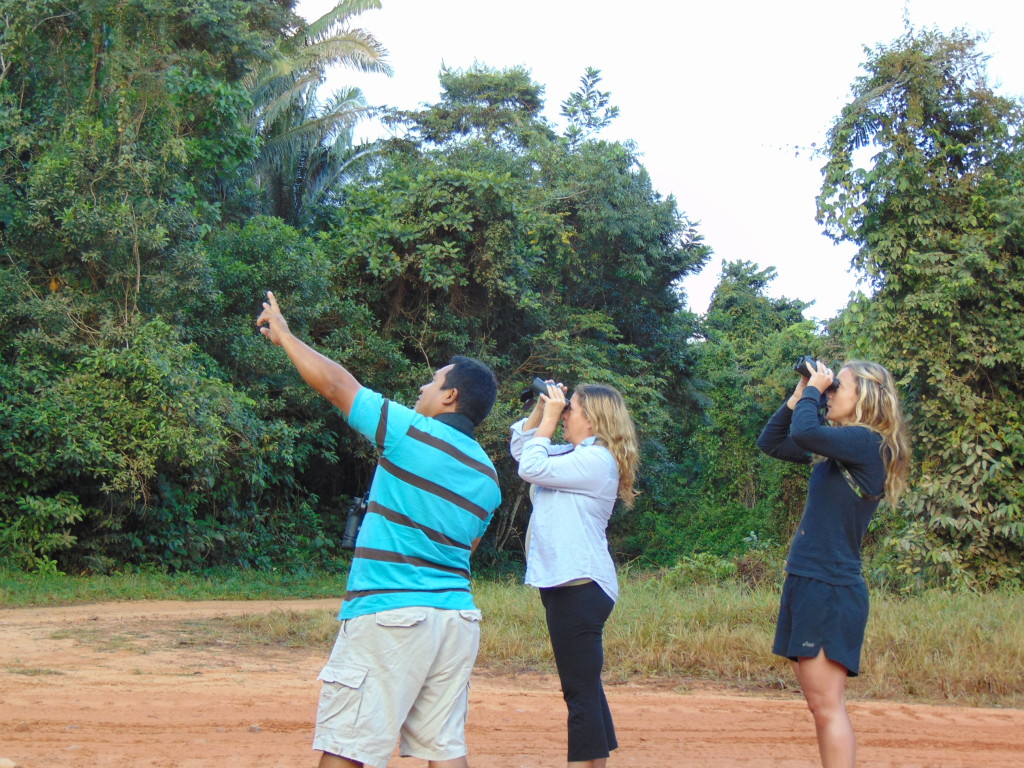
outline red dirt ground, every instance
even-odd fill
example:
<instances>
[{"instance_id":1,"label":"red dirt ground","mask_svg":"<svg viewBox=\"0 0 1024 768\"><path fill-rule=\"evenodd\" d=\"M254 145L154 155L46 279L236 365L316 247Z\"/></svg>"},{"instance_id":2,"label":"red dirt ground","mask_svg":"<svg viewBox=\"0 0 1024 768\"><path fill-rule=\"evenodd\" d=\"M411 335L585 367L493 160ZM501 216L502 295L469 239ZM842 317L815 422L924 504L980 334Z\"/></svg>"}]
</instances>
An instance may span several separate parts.
<instances>
[{"instance_id":1,"label":"red dirt ground","mask_svg":"<svg viewBox=\"0 0 1024 768\"><path fill-rule=\"evenodd\" d=\"M188 620L278 610L335 609L338 600L321 601L209 602L194 603L145 601L51 608L0 610L0 756L23 768L86 767L123 768L266 768L314 766L318 756L309 746L319 686L316 678L329 650L249 649L194 643ZM621 746L609 761L609 767L766 766L809 768L818 764L811 720L799 696L767 698L711 693L676 693L641 684L607 687ZM859 702L849 705L859 740L859 765L876 768L1007 768L1024 766L1024 710ZM471 764L478 768L562 768L564 761L564 708L555 678L544 676L494 677L482 669L474 676L468 734ZM423 761L394 757L392 768L419 768ZM60 633L73 629L76 635L62 638Z\"/></svg>"}]
</instances>

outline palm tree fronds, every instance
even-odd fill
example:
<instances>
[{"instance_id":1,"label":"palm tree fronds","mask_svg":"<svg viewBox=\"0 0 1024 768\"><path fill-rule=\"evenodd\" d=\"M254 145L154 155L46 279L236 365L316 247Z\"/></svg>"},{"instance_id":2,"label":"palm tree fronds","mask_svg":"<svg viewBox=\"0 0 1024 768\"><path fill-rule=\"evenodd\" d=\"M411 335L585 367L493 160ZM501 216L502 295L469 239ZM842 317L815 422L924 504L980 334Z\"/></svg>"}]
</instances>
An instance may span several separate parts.
<instances>
[{"instance_id":1,"label":"palm tree fronds","mask_svg":"<svg viewBox=\"0 0 1024 768\"><path fill-rule=\"evenodd\" d=\"M379 10L382 6L380 0L343 0L332 9L319 18L310 23L300 31L308 40L315 41L329 36L335 27L346 24L352 16L356 16L368 10Z\"/></svg>"},{"instance_id":2,"label":"palm tree fronds","mask_svg":"<svg viewBox=\"0 0 1024 768\"><path fill-rule=\"evenodd\" d=\"M338 64L359 69L366 72L376 72L392 76L393 70L389 63L384 60L388 52L373 36L360 30L353 30L346 34L333 37L312 44L303 49L308 64L334 65Z\"/></svg>"},{"instance_id":3,"label":"palm tree fronds","mask_svg":"<svg viewBox=\"0 0 1024 768\"><path fill-rule=\"evenodd\" d=\"M303 210L320 201L354 163L351 144L354 125L370 110L359 88L337 90L324 104L317 101L317 92L329 67L344 66L364 72L391 75L393 70L386 60L387 51L374 36L364 30L348 27L350 19L363 11L382 7L380 0L343 0L326 14L279 41L273 56L245 79L253 101L252 126L261 139L261 154L252 164L252 177L263 192L269 213L296 225L303 217Z\"/></svg>"}]
</instances>

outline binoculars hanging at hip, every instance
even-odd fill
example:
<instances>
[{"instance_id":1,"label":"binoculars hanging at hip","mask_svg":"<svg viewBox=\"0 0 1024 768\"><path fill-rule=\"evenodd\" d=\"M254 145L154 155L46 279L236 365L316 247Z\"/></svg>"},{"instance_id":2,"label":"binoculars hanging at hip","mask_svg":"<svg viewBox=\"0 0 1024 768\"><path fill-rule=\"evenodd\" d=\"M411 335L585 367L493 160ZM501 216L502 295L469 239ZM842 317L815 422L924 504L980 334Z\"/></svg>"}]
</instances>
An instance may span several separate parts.
<instances>
[{"instance_id":1,"label":"binoculars hanging at hip","mask_svg":"<svg viewBox=\"0 0 1024 768\"><path fill-rule=\"evenodd\" d=\"M364 518L368 508L368 493L363 496L357 496L353 498L352 504L349 510L344 531L341 542L341 547L347 549L355 549L358 536Z\"/></svg>"}]
</instances>

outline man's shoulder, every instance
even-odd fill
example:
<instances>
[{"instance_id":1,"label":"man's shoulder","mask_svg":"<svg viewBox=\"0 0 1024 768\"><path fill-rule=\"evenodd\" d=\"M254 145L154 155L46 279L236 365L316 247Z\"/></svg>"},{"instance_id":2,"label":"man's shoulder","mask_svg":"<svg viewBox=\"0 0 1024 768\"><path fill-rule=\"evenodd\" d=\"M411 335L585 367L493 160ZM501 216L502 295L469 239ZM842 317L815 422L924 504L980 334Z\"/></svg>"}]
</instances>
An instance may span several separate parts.
<instances>
[{"instance_id":1,"label":"man's shoulder","mask_svg":"<svg viewBox=\"0 0 1024 768\"><path fill-rule=\"evenodd\" d=\"M365 386L357 393L348 417L349 424L369 437L372 433L374 438L379 438L386 433L398 434L404 432L417 414L411 409Z\"/></svg>"},{"instance_id":2,"label":"man's shoulder","mask_svg":"<svg viewBox=\"0 0 1024 768\"><path fill-rule=\"evenodd\" d=\"M454 425L436 417L430 417L414 412L409 424L409 431L430 436L435 444L439 441L450 445L458 450L468 454L477 454L489 461L486 453L470 429L463 430Z\"/></svg>"}]
</instances>

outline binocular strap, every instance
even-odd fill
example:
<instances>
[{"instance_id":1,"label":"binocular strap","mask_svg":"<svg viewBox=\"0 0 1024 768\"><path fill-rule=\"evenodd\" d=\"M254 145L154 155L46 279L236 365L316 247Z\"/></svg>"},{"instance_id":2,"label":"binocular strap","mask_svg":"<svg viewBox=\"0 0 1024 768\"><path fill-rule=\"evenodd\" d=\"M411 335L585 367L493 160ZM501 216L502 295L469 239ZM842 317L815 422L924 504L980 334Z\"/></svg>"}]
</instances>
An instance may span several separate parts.
<instances>
[{"instance_id":1,"label":"binocular strap","mask_svg":"<svg viewBox=\"0 0 1024 768\"><path fill-rule=\"evenodd\" d=\"M837 460L833 459L847 483L857 496L864 500L875 502L881 501L884 497L884 493L880 495L873 495L869 494L860 487L854 479L849 471L844 464Z\"/></svg>"}]
</instances>

